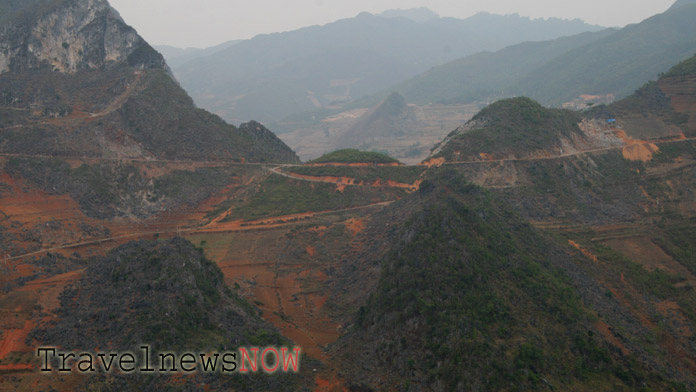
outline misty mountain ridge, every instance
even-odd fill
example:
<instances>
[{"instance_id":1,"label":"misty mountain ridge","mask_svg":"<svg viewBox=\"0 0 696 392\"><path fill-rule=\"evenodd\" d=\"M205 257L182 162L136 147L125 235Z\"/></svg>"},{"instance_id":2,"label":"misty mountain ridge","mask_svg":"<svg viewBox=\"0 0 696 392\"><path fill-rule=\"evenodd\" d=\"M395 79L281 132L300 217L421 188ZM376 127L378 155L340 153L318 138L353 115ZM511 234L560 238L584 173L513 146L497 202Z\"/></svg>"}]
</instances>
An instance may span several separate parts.
<instances>
[{"instance_id":1,"label":"misty mountain ridge","mask_svg":"<svg viewBox=\"0 0 696 392\"><path fill-rule=\"evenodd\" d=\"M411 103L455 103L484 102L501 98L525 95L547 104L559 106L582 95L604 96L612 94L619 98L625 97L663 70L693 54L696 49L696 26L691 22L696 16L696 5L689 1L677 4L665 12L619 30L607 30L544 42L518 44L493 53L479 53L436 67L421 75L386 90L380 97L397 90Z\"/></svg>"},{"instance_id":2,"label":"misty mountain ridge","mask_svg":"<svg viewBox=\"0 0 696 392\"><path fill-rule=\"evenodd\" d=\"M342 149L302 166L292 151L257 121L235 127L199 108L172 77L162 57L102 0L0 0L0 11L27 5L0 33L0 163L0 363L0 389L18 391L337 391L696 391L696 101L696 58L654 72L667 72L622 101L578 111L549 108L523 96L491 103L457 131L443 122L453 105L414 106L405 95L390 91L371 108L336 114L317 131L329 135L332 122L351 124L357 141L396 140L408 133L407 148L419 137L424 146L438 129L451 133L423 164L408 166L382 153ZM507 75L502 86L544 69L555 89L587 88L589 82L626 78L627 72L671 53L656 49L690 43L693 15L688 4L642 26L580 34L547 42L532 42L476 56L475 71L487 75L484 82ZM269 375L262 370L234 375L204 370L186 375L182 355L178 372L75 372L41 372L36 356L38 346L74 351L79 361L83 351L123 354L149 344L154 354L191 352L202 360L243 347L258 348L263 369L265 347L296 348L302 352L299 374ZM316 34L278 43L283 34L262 37L275 45L244 42L224 50L247 55L227 64L230 73L243 66L266 74L271 67L294 62L295 69L340 54L346 70L362 61L361 53L380 53L397 63L413 41L412 36L392 53L389 39L369 40L371 34L393 28L394 43L407 32L426 34L415 21L362 14L361 52L346 49L356 40L338 41ZM590 69L588 79L563 79L582 72L557 59L567 57ZM648 61L620 48L640 43ZM331 53L304 51L300 57L282 58L307 47ZM265 80L271 92L288 79ZM311 96L321 104L321 89L312 87ZM421 24L430 28L449 19L440 18ZM567 66L569 73L548 67L549 63Z\"/></svg>"},{"instance_id":3,"label":"misty mountain ridge","mask_svg":"<svg viewBox=\"0 0 696 392\"><path fill-rule=\"evenodd\" d=\"M340 20L323 26L312 26L289 32L260 35L209 56L193 60L182 66L173 67L176 77L198 104L233 122L255 119L265 122L279 120L291 114L328 107L376 92L427 70L432 67L463 56L485 50L497 50L519 42L544 40L602 29L578 21L534 20L513 15L503 16L479 14L467 19L435 18L419 23L404 17L384 17L362 13L354 18ZM386 15L413 15L411 11L401 12Z\"/></svg>"},{"instance_id":4,"label":"misty mountain ridge","mask_svg":"<svg viewBox=\"0 0 696 392\"><path fill-rule=\"evenodd\" d=\"M421 8L405 9L400 9L388 10L376 15L385 18L404 18L409 19L415 22L420 23L431 21L431 20L441 18L438 14L426 7L419 7Z\"/></svg>"},{"instance_id":5,"label":"misty mountain ridge","mask_svg":"<svg viewBox=\"0 0 696 392\"><path fill-rule=\"evenodd\" d=\"M671 9L687 5L691 5L696 4L696 0L678 0L672 5Z\"/></svg>"},{"instance_id":6,"label":"misty mountain ridge","mask_svg":"<svg viewBox=\"0 0 696 392\"><path fill-rule=\"evenodd\" d=\"M211 55L226 49L243 41L241 40L232 40L221 43L221 44L206 48L200 48L192 47L182 48L166 45L155 45L154 48L164 56L170 67L177 67L195 59Z\"/></svg>"}]
</instances>

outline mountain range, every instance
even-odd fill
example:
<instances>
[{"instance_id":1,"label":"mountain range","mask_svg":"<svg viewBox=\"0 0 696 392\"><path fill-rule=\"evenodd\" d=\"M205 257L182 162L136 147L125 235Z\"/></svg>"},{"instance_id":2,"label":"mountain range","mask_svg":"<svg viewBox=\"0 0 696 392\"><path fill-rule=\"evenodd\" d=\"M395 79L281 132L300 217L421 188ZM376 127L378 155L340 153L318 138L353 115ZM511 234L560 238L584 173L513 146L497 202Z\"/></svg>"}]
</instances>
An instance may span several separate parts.
<instances>
[{"instance_id":1,"label":"mountain range","mask_svg":"<svg viewBox=\"0 0 696 392\"><path fill-rule=\"evenodd\" d=\"M436 107L439 119L460 118L463 106L474 105L480 108L498 99L519 96L529 96L543 104L583 109L591 105L610 102L627 96L666 69L696 53L696 28L691 21L696 15L696 6L687 1L678 3L665 12L619 30L609 29L539 42L527 42L510 46L495 52L481 52L435 67L420 75L392 86L377 94L361 98L335 108L312 111L291 116L269 125L294 149L304 158L311 158L337 147L359 147L385 151L402 159L409 159L411 154L423 159L433 146L423 136L404 137L392 132L391 137L402 137L402 141L398 146L378 139L371 143L337 144L340 140L350 140L354 125L363 119L338 124L331 119L350 117L364 108L374 109L394 92L403 96L407 104L416 105L423 110ZM449 131L439 131L416 121L403 125L405 130L412 128L427 128L440 139ZM317 131L329 129L331 140L323 141ZM308 148L315 139L316 147ZM352 140L366 140L355 136Z\"/></svg>"},{"instance_id":2,"label":"mountain range","mask_svg":"<svg viewBox=\"0 0 696 392\"><path fill-rule=\"evenodd\" d=\"M246 121L253 119L263 122L278 120L292 114L333 105L379 91L442 63L483 50L496 50L519 42L548 39L600 29L577 20L540 19L534 20L516 15L500 16L482 13L463 20L437 17L409 19L409 14L395 13L384 16L363 13L355 17L320 26L313 26L291 32L261 35L209 56L198 58L173 69L177 78L198 104L233 122ZM407 17L392 17L392 15L407 15Z\"/></svg>"},{"instance_id":3,"label":"mountain range","mask_svg":"<svg viewBox=\"0 0 696 392\"><path fill-rule=\"evenodd\" d=\"M414 79L392 87L392 91L399 91L411 103L484 101L507 96L526 95L548 104L559 105L584 95L602 96L611 94L619 98L630 95L636 88L672 65L687 58L696 53L696 28L691 21L696 15L696 6L688 2L676 4L664 13L650 18L638 24L628 26L618 31L607 31L601 32L579 45L572 41L580 42L581 36L547 42L517 45L494 53L484 53L468 57L437 67Z\"/></svg>"},{"instance_id":4,"label":"mountain range","mask_svg":"<svg viewBox=\"0 0 696 392\"><path fill-rule=\"evenodd\" d=\"M257 121L235 127L196 106L173 78L163 58L103 0L1 0L0 46L0 285L0 389L17 391L228 390L257 391L658 391L681 392L696 389L696 99L696 55L661 69L661 75L622 99L576 110L548 107L528 97L503 98L475 111L445 134L422 162L408 166L381 152L341 149L302 165L291 150ZM70 352L139 353L142 343L165 353L193 350L204 359L229 351L241 355L240 347L301 348L300 371L287 374L245 373L42 372L36 349L49 346ZM442 114L409 103L405 97L395 92L350 120L357 138L390 137L414 122L431 123ZM692 2L679 1L674 9L688 10Z\"/></svg>"}]
</instances>

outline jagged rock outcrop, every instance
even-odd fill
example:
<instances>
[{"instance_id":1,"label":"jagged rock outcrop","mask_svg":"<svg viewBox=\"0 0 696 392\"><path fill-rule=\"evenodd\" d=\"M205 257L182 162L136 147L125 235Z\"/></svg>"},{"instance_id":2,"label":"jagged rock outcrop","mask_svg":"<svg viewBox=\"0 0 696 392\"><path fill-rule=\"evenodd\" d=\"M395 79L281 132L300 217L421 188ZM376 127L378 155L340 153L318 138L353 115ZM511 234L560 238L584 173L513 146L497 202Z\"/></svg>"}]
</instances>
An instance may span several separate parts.
<instances>
[{"instance_id":1,"label":"jagged rock outcrop","mask_svg":"<svg viewBox=\"0 0 696 392\"><path fill-rule=\"evenodd\" d=\"M0 0L0 153L12 156L13 161L0 169L52 194L70 195L89 216L104 218L124 215L142 217L192 202L197 202L229 184L227 175L214 174L215 181L198 181L197 189L205 189L180 195L176 188L160 187L164 192L157 192L157 184L170 183L169 179L145 178L135 166L135 161L222 162L300 162L294 152L270 131L258 123L236 127L226 123L217 116L198 108L173 77L163 57L138 35L105 0ZM80 160L81 170L68 169L56 174L56 168L68 168L65 159ZM21 162L16 161L18 155L26 159ZM49 162L38 158L53 158Z\"/></svg>"},{"instance_id":2,"label":"jagged rock outcrop","mask_svg":"<svg viewBox=\"0 0 696 392\"><path fill-rule=\"evenodd\" d=\"M292 162L299 161L292 150L266 130L239 130L216 116L196 108L192 100L174 79L163 57L138 35L105 0L31 0L19 3L14 0L0 0L0 95L0 128L5 128L0 140L0 152L7 153L67 157L96 157L181 160L273 161Z\"/></svg>"},{"instance_id":3,"label":"jagged rock outcrop","mask_svg":"<svg viewBox=\"0 0 696 392\"><path fill-rule=\"evenodd\" d=\"M106 0L76 0L67 2L63 1L30 1L14 8L5 18L7 22L0 31L0 73L46 67L56 71L72 73L82 70L116 66L120 62L136 68L167 68L164 58L139 36L135 30L126 24L117 11L111 7Z\"/></svg>"}]
</instances>

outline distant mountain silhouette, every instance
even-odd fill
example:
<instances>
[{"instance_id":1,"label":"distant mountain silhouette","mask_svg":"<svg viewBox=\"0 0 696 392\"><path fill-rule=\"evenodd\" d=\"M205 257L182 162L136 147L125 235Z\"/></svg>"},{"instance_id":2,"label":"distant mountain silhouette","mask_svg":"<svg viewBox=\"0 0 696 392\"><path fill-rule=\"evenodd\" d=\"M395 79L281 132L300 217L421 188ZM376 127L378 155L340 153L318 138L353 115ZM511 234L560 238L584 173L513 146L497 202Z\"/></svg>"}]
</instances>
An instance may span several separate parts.
<instances>
[{"instance_id":1,"label":"distant mountain silhouette","mask_svg":"<svg viewBox=\"0 0 696 392\"><path fill-rule=\"evenodd\" d=\"M400 9L394 10L388 10L378 14L378 16L388 18L404 18L409 19L415 22L420 23L427 22L440 17L438 14L427 8L423 7L417 8L404 10Z\"/></svg>"},{"instance_id":2,"label":"distant mountain silhouette","mask_svg":"<svg viewBox=\"0 0 696 392\"><path fill-rule=\"evenodd\" d=\"M627 96L644 83L654 78L662 71L692 55L696 49L696 2L692 0L679 2L665 13L650 18L638 24L628 26L618 31L607 31L540 43L521 44L493 53L482 53L466 57L435 68L402 84L390 87L388 91L399 91L410 103L449 102L463 103L523 95L529 96L543 103L557 105L571 100L582 94Z\"/></svg>"},{"instance_id":3,"label":"distant mountain silhouette","mask_svg":"<svg viewBox=\"0 0 696 392\"><path fill-rule=\"evenodd\" d=\"M215 46L203 49L204 48L181 48L165 45L155 45L154 48L162 54L170 67L177 67L195 59L211 55L238 44L242 40L231 40Z\"/></svg>"},{"instance_id":4,"label":"distant mountain silhouette","mask_svg":"<svg viewBox=\"0 0 696 392\"><path fill-rule=\"evenodd\" d=\"M501 16L481 14L462 20L450 18L435 18L419 23L409 19L416 15L426 14L425 10L388 12L387 15L407 17L383 17L363 13L354 18L342 20L323 26L315 26L285 33L261 35L209 56L197 59L173 70L177 78L198 104L231 121L238 122L254 119L269 122L283 118L291 114L325 107L373 93L425 71L432 67L481 50L496 50L519 42L544 40L600 29L577 20L569 21L555 19L533 20L515 15Z\"/></svg>"}]
</instances>

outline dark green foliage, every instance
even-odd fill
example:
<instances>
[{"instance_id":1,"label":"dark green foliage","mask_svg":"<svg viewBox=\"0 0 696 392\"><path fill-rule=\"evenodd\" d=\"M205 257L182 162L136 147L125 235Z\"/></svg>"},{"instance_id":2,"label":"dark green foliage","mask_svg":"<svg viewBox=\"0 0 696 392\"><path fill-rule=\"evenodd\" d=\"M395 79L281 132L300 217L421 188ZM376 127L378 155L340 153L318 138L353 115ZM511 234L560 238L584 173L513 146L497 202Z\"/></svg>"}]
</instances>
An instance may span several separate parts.
<instances>
[{"instance_id":1,"label":"dark green foliage","mask_svg":"<svg viewBox=\"0 0 696 392\"><path fill-rule=\"evenodd\" d=\"M660 151L654 156L653 161L649 164L650 166L674 162L677 158L686 156L687 157L696 157L696 142L665 143L660 145Z\"/></svg>"},{"instance_id":2,"label":"dark green foliage","mask_svg":"<svg viewBox=\"0 0 696 392\"><path fill-rule=\"evenodd\" d=\"M648 271L642 266L632 261L610 247L602 245L594 245L593 250L601 260L608 263L624 273L626 278L630 279L642 293L648 293L658 298L662 299L675 298L680 297L682 293L688 297L692 290L691 288L684 288L680 289L675 286L678 283L683 282L683 278L671 275L661 270Z\"/></svg>"},{"instance_id":3,"label":"dark green foliage","mask_svg":"<svg viewBox=\"0 0 696 392\"><path fill-rule=\"evenodd\" d=\"M45 344L90 352L96 348L140 354L140 344L151 345L152 364L157 362L156 352L234 352L240 347L290 346L291 344L261 320L257 309L224 284L222 271L187 240L176 238L168 241L149 241L131 242L113 250L106 256L92 260L83 277L75 286L68 286L62 294L58 322L47 329L42 326L32 332L32 336ZM275 375L204 374L199 373L186 381L186 390L197 390L202 383L215 390L262 390L267 391L300 390L301 375ZM106 391L119 390L146 390L150 391L177 390L169 375L126 375L109 374L92 376L85 381L90 390Z\"/></svg>"},{"instance_id":4,"label":"dark green foliage","mask_svg":"<svg viewBox=\"0 0 696 392\"><path fill-rule=\"evenodd\" d=\"M376 292L357 316L358 327L348 334L348 342L368 341L375 345L365 357L381 358L393 372L410 375L409 382L428 390L434 385L440 385L446 390L469 390L476 386L482 390L508 390L512 391L562 389L567 386L619 378L619 374L638 372L615 361L605 347L592 338L592 321L571 281L559 267L559 258L567 257L550 240L537 232L490 194L466 182L455 171L443 170L432 175L421 188L423 210L415 214L403 228L401 240L386 259ZM623 381L628 386L639 386L631 381Z\"/></svg>"},{"instance_id":5,"label":"dark green foliage","mask_svg":"<svg viewBox=\"0 0 696 392\"><path fill-rule=\"evenodd\" d=\"M307 163L399 163L399 161L383 153L375 152L360 151L356 149L342 149L344 150L339 150L326 154L321 157Z\"/></svg>"},{"instance_id":6,"label":"dark green foliage","mask_svg":"<svg viewBox=\"0 0 696 392\"><path fill-rule=\"evenodd\" d=\"M208 260L186 240L178 238L167 242L151 242L145 241L130 243L113 250L108 256L92 261L83 280L74 288L68 288L62 295L61 319L56 327L38 333L46 333L44 340L65 347L80 348L107 347L106 342L118 349L133 349L143 342L156 348L168 350L178 350L187 348L208 349L224 346L232 348L232 341L246 342L246 333L262 328L257 312L223 284L223 276L217 265ZM283 344L282 340L276 332L267 330L265 344Z\"/></svg>"}]
</instances>

